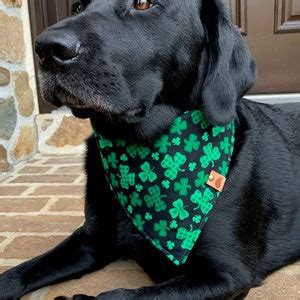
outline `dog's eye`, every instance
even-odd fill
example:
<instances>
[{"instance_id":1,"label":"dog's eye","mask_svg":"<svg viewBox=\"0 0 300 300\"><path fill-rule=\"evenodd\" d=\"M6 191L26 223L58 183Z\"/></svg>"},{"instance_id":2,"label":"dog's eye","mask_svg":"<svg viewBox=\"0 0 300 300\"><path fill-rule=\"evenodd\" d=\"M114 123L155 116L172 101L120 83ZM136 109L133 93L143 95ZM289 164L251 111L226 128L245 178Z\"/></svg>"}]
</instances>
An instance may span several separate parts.
<instances>
[{"instance_id":1,"label":"dog's eye","mask_svg":"<svg viewBox=\"0 0 300 300\"><path fill-rule=\"evenodd\" d=\"M152 0L135 0L134 4L134 8L137 10L146 10L150 8L154 5L154 1Z\"/></svg>"},{"instance_id":2,"label":"dog's eye","mask_svg":"<svg viewBox=\"0 0 300 300\"><path fill-rule=\"evenodd\" d=\"M72 7L72 14L80 14L83 10L83 5L79 2L77 2L73 4Z\"/></svg>"}]
</instances>

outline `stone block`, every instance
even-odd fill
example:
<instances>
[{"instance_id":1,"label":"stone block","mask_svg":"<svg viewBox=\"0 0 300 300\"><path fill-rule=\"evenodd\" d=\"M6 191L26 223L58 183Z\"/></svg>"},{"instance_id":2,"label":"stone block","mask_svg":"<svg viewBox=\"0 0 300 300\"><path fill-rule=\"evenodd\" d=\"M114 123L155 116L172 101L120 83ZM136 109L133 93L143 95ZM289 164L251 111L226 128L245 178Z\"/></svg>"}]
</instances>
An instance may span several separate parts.
<instances>
[{"instance_id":1,"label":"stone block","mask_svg":"<svg viewBox=\"0 0 300 300\"><path fill-rule=\"evenodd\" d=\"M41 175L43 174L36 175L30 174L32 175L22 175L17 177L13 179L10 183L31 183L35 184L40 183L62 183L60 184L68 183L72 183L77 179L79 175L77 174L67 174L69 175L63 174L53 174Z\"/></svg>"},{"instance_id":2,"label":"stone block","mask_svg":"<svg viewBox=\"0 0 300 300\"><path fill-rule=\"evenodd\" d=\"M26 166L17 172L20 174L44 174L48 172L51 168L52 167L46 166ZM32 163L32 161L29 162Z\"/></svg>"},{"instance_id":3,"label":"stone block","mask_svg":"<svg viewBox=\"0 0 300 300\"><path fill-rule=\"evenodd\" d=\"M2 232L19 232L23 233L30 232L42 233L57 232L61 233L62 232L67 233L72 232L81 225L84 219L83 217L75 216L43 215L33 216L22 216L0 216L0 228Z\"/></svg>"},{"instance_id":4,"label":"stone block","mask_svg":"<svg viewBox=\"0 0 300 300\"><path fill-rule=\"evenodd\" d=\"M28 73L23 71L24 72L17 72L13 74L14 82L14 88L15 94L18 104L19 111L22 116L27 117L31 116L34 110L34 102L33 93L29 85L29 80Z\"/></svg>"},{"instance_id":5,"label":"stone block","mask_svg":"<svg viewBox=\"0 0 300 300\"><path fill-rule=\"evenodd\" d=\"M63 157L56 157L50 158L43 163L46 165L76 165L80 167L83 161L83 157L65 156Z\"/></svg>"},{"instance_id":6,"label":"stone block","mask_svg":"<svg viewBox=\"0 0 300 300\"><path fill-rule=\"evenodd\" d=\"M23 192L27 190L28 186L1 186L0 184L0 195L3 196L20 196Z\"/></svg>"},{"instance_id":7,"label":"stone block","mask_svg":"<svg viewBox=\"0 0 300 300\"><path fill-rule=\"evenodd\" d=\"M21 7L22 5L22 0L3 0L3 2L6 6L11 7Z\"/></svg>"},{"instance_id":8,"label":"stone block","mask_svg":"<svg viewBox=\"0 0 300 300\"><path fill-rule=\"evenodd\" d=\"M1 213L18 212L22 213L25 212L37 212L44 207L50 198L48 197L21 198L11 197L4 197L0 199L0 211Z\"/></svg>"},{"instance_id":9,"label":"stone block","mask_svg":"<svg viewBox=\"0 0 300 300\"><path fill-rule=\"evenodd\" d=\"M66 237L62 236L39 237L37 236L24 236L22 237L18 237L13 240L5 249L0 255L1 258L6 259L28 259L32 258L44 253L58 245Z\"/></svg>"},{"instance_id":10,"label":"stone block","mask_svg":"<svg viewBox=\"0 0 300 300\"><path fill-rule=\"evenodd\" d=\"M5 68L0 67L0 86L4 86L9 84L10 80L10 74L9 70L8 70Z\"/></svg>"},{"instance_id":11,"label":"stone block","mask_svg":"<svg viewBox=\"0 0 300 300\"><path fill-rule=\"evenodd\" d=\"M36 127L26 125L21 127L20 131L19 136L13 150L13 155L15 159L15 160L20 161L29 158L36 150L37 142L37 138Z\"/></svg>"},{"instance_id":12,"label":"stone block","mask_svg":"<svg viewBox=\"0 0 300 300\"><path fill-rule=\"evenodd\" d=\"M57 169L55 173L60 174L83 174L84 172L84 170L82 166L78 165L73 165L75 166L67 166L59 167L59 169Z\"/></svg>"},{"instance_id":13,"label":"stone block","mask_svg":"<svg viewBox=\"0 0 300 300\"><path fill-rule=\"evenodd\" d=\"M15 106L13 97L11 97L4 99L0 98L0 138L5 140L9 140L11 137L14 131L16 125L17 119L17 114Z\"/></svg>"},{"instance_id":14,"label":"stone block","mask_svg":"<svg viewBox=\"0 0 300 300\"><path fill-rule=\"evenodd\" d=\"M52 195L50 196L64 195L83 196L85 191L85 187L82 185L54 185L48 186L50 185L43 185L45 186L37 187L36 190L30 195L35 196L47 196Z\"/></svg>"},{"instance_id":15,"label":"stone block","mask_svg":"<svg viewBox=\"0 0 300 300\"><path fill-rule=\"evenodd\" d=\"M7 156L7 152L5 148L1 145L0 146L0 173L3 172L8 172L10 168L10 164L8 163Z\"/></svg>"},{"instance_id":16,"label":"stone block","mask_svg":"<svg viewBox=\"0 0 300 300\"><path fill-rule=\"evenodd\" d=\"M0 59L10 62L18 62L16 63L22 62L25 56L25 46L23 34L23 27L21 19L15 16L8 16L4 11L0 10L0 42L1 40L0 47Z\"/></svg>"},{"instance_id":17,"label":"stone block","mask_svg":"<svg viewBox=\"0 0 300 300\"><path fill-rule=\"evenodd\" d=\"M51 205L50 211L55 211L59 212L66 211L70 211L83 212L84 210L84 204L83 197L81 198L77 198L71 197L73 198L60 198L52 207Z\"/></svg>"},{"instance_id":18,"label":"stone block","mask_svg":"<svg viewBox=\"0 0 300 300\"><path fill-rule=\"evenodd\" d=\"M54 133L46 142L47 145L56 147L61 148L59 147L72 146L78 146L84 143L85 139L91 135L92 131L89 120L84 120L73 117L64 117L58 129Z\"/></svg>"}]
</instances>

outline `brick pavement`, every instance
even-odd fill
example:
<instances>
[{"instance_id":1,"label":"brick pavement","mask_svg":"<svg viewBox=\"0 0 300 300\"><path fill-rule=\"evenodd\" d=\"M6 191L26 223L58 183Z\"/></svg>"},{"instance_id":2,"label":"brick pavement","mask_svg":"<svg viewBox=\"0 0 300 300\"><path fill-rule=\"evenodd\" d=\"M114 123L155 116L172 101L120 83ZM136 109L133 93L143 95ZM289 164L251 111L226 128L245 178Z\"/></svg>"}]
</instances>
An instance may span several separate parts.
<instances>
[{"instance_id":1,"label":"brick pavement","mask_svg":"<svg viewBox=\"0 0 300 300\"><path fill-rule=\"evenodd\" d=\"M26 260L42 253L55 246L83 222L83 199L85 179L82 169L82 156L66 156L62 157L44 156L37 154L33 160L17 168L14 173L0 180L0 273ZM49 300L56 296L63 294L69 296L73 294L84 293L96 295L100 292L122 287L133 288L151 284L149 277L133 262L117 262L103 270L86 276L82 278L39 290L25 297L26 300ZM300 299L300 262L275 273L269 278L264 286L253 290L247 299Z\"/></svg>"}]
</instances>

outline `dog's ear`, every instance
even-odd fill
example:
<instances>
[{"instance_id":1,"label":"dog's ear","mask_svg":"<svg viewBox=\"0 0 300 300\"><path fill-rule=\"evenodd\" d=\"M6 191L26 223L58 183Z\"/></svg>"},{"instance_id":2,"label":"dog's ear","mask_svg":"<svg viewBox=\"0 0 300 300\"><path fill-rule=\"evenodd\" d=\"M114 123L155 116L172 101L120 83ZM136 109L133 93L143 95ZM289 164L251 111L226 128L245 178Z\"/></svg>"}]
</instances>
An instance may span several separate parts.
<instances>
[{"instance_id":1,"label":"dog's ear","mask_svg":"<svg viewBox=\"0 0 300 300\"><path fill-rule=\"evenodd\" d=\"M206 46L204 50L207 64L206 74L203 75L203 66L200 62L199 71L199 79L201 86L198 85L198 98L201 98L203 108L207 118L212 124L221 126L229 123L235 118L236 112L236 101L240 98L249 90L256 80L256 66L248 48L239 32L233 26L226 8L221 0L201 0L200 17L206 33Z\"/></svg>"}]
</instances>

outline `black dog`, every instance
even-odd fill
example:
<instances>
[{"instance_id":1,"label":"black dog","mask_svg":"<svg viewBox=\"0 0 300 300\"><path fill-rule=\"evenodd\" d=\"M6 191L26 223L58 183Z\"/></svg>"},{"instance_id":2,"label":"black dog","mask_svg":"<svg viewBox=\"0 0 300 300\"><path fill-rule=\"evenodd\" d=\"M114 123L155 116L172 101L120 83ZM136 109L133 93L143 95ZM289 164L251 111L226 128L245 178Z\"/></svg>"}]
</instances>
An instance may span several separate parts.
<instances>
[{"instance_id":1,"label":"black dog","mask_svg":"<svg viewBox=\"0 0 300 300\"><path fill-rule=\"evenodd\" d=\"M223 4L218 0L75 0L73 6L73 17L51 27L37 39L36 50L41 66L40 79L45 99L57 105L67 104L78 117L90 117L105 135L150 141L164 131L176 116L187 110L201 107L212 124L224 125L235 119L237 129L235 151L226 186L204 230L186 264L177 267L147 241L135 228L112 196L106 181L94 137L87 140L86 170L88 178L86 193L86 223L64 242L49 252L2 274L0 278L0 299L16 299L29 292L44 286L78 277L101 268L122 257L129 257L137 261L158 285L134 290L118 290L99 295L97 299L235 299L244 297L251 288L260 284L265 277L275 270L300 258L300 105L278 106L263 105L240 99L255 81L255 64L242 38L230 22ZM74 299L89 298L81 295Z\"/></svg>"}]
</instances>

